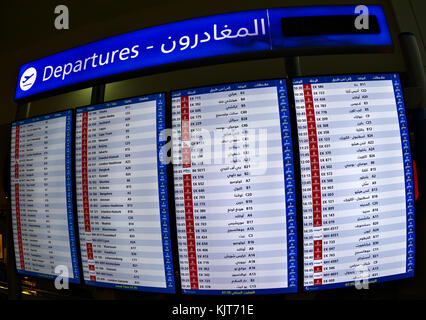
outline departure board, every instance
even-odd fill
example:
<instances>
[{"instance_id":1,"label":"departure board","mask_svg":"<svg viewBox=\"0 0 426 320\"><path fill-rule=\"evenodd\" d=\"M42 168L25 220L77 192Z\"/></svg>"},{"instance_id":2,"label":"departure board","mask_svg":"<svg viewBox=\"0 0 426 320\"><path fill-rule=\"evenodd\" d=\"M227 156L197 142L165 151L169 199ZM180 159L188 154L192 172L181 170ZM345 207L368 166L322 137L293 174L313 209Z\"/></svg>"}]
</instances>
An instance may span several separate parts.
<instances>
[{"instance_id":1,"label":"departure board","mask_svg":"<svg viewBox=\"0 0 426 320\"><path fill-rule=\"evenodd\" d=\"M67 277L70 283L80 283L74 228L72 193L71 153L72 123L72 111L70 110L11 123L11 200L13 231L16 262L18 273L50 279L54 279L59 275Z\"/></svg>"},{"instance_id":2,"label":"departure board","mask_svg":"<svg viewBox=\"0 0 426 320\"><path fill-rule=\"evenodd\" d=\"M83 271L86 284L91 285L132 290L171 293L175 292L170 236L168 209L166 164L164 156L161 152L164 148L165 110L164 93L111 102L77 109L76 126L76 180L78 219Z\"/></svg>"},{"instance_id":3,"label":"departure board","mask_svg":"<svg viewBox=\"0 0 426 320\"><path fill-rule=\"evenodd\" d=\"M414 198L409 137L400 81L397 74L370 74L365 75L331 76L293 79L293 83L299 140L303 209L304 285L306 290L353 286L362 287L366 284L412 276L414 272Z\"/></svg>"},{"instance_id":4,"label":"departure board","mask_svg":"<svg viewBox=\"0 0 426 320\"><path fill-rule=\"evenodd\" d=\"M183 293L192 294L243 295L288 292L297 292L296 231L293 156L287 94L285 80L273 80L215 86L172 92L173 159L177 230L181 281Z\"/></svg>"}]
</instances>

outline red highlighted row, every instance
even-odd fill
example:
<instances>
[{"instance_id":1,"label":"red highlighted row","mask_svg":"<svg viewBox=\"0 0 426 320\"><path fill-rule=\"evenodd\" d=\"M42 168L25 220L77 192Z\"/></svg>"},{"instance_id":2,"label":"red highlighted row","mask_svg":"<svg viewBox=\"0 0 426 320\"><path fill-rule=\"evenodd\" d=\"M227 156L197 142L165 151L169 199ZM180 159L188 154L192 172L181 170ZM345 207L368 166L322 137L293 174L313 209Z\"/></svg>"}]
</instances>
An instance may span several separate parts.
<instances>
[{"instance_id":1,"label":"red highlighted row","mask_svg":"<svg viewBox=\"0 0 426 320\"><path fill-rule=\"evenodd\" d=\"M181 97L181 129L182 151L182 164L183 168L191 168L191 151L189 146L190 144L190 132L189 109L189 101L188 96L183 96L185 97ZM184 142L188 142L188 146L184 146Z\"/></svg>"},{"instance_id":2,"label":"red highlighted row","mask_svg":"<svg viewBox=\"0 0 426 320\"><path fill-rule=\"evenodd\" d=\"M16 126L15 129L15 160L19 158L19 148L20 132L20 126Z\"/></svg>"},{"instance_id":3,"label":"red highlighted row","mask_svg":"<svg viewBox=\"0 0 426 320\"><path fill-rule=\"evenodd\" d=\"M183 174L184 201L186 234L188 260L190 283L190 288L196 291L199 287L198 282L198 276L196 252L195 235L194 225L193 208L192 183L191 174ZM189 100L188 96L181 97L181 129L182 151L182 168L191 168L190 132L189 109Z\"/></svg>"},{"instance_id":4,"label":"red highlighted row","mask_svg":"<svg viewBox=\"0 0 426 320\"><path fill-rule=\"evenodd\" d=\"M82 126L81 149L81 162L82 184L83 207L84 219L84 224L85 232L91 232L90 216L89 212L89 204L88 181L88 175L87 152L88 127L88 113L86 112L82 114Z\"/></svg>"},{"instance_id":5,"label":"red highlighted row","mask_svg":"<svg viewBox=\"0 0 426 320\"><path fill-rule=\"evenodd\" d=\"M310 158L312 194L313 227L322 227L321 189L320 170L319 163L319 159L318 140L316 126L315 112L313 99L312 88L310 84L304 84L303 87L307 124ZM314 240L314 261L322 260L322 240ZM314 266L314 273L322 273L322 265L318 266ZM314 278L314 285L322 285L322 278Z\"/></svg>"},{"instance_id":6,"label":"red highlighted row","mask_svg":"<svg viewBox=\"0 0 426 320\"><path fill-rule=\"evenodd\" d=\"M186 229L187 250L188 258L188 263L190 275L190 283L191 289L198 290L198 280L197 261L196 254L195 233L194 226L193 209L192 186L192 180L190 174L183 174L184 194L185 221Z\"/></svg>"},{"instance_id":7,"label":"red highlighted row","mask_svg":"<svg viewBox=\"0 0 426 320\"><path fill-rule=\"evenodd\" d=\"M312 89L310 84L304 84L303 86L307 123L309 144L311 172L312 194L313 226L318 227L322 226L321 192L320 178L319 159L315 113L313 100Z\"/></svg>"},{"instance_id":8,"label":"red highlighted row","mask_svg":"<svg viewBox=\"0 0 426 320\"><path fill-rule=\"evenodd\" d=\"M25 266L23 250L22 241L22 235L20 215L19 189L19 184L15 182L15 208L17 228L18 246L19 251L20 267L23 270L25 270ZM19 150L20 130L20 126L15 126L15 137L14 154L15 158L14 171L14 178L17 179L19 178L19 165L17 161L19 158Z\"/></svg>"},{"instance_id":9,"label":"red highlighted row","mask_svg":"<svg viewBox=\"0 0 426 320\"><path fill-rule=\"evenodd\" d=\"M88 242L86 244L87 256L89 260L94 260L93 251L93 247L92 243Z\"/></svg>"}]
</instances>

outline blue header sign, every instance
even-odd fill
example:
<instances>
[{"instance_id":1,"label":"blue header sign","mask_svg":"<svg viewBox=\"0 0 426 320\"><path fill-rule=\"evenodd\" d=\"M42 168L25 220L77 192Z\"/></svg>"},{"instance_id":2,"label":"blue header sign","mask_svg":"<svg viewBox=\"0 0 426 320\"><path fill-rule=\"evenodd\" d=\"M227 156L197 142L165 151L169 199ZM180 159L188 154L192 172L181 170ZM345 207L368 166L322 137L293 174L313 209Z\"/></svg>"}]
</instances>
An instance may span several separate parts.
<instances>
[{"instance_id":1,"label":"blue header sign","mask_svg":"<svg viewBox=\"0 0 426 320\"><path fill-rule=\"evenodd\" d=\"M378 31L370 32L339 34L332 31L332 34L300 35L286 35L283 18L338 16L353 17L354 22L359 13L354 6L320 6L318 7L302 7L267 9L225 14L200 18L157 26L101 40L65 51L25 64L20 68L15 96L17 100L59 88L140 69L197 59L251 52L269 52L275 50L320 47L353 46L390 46L392 43L382 6L368 6L368 15L373 17Z\"/></svg>"}]
</instances>

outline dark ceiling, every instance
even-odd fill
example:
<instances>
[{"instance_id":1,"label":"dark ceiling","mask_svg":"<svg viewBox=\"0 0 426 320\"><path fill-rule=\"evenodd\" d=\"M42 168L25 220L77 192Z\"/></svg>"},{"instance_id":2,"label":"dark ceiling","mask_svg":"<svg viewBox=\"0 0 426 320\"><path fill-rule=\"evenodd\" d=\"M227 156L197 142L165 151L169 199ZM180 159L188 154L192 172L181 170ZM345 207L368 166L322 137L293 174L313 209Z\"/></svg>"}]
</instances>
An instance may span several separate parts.
<instances>
[{"instance_id":1,"label":"dark ceiling","mask_svg":"<svg viewBox=\"0 0 426 320\"><path fill-rule=\"evenodd\" d=\"M354 0L302 0L204 0L200 1L190 0L106 0L102 1L98 0L35 0L0 0L0 66L2 74L0 78L0 124L8 123L13 120L16 106L13 100L17 74L21 64L34 60L80 45L115 35L152 26L196 17L243 10L301 5L338 4L354 4ZM55 15L54 10L56 6L61 4L69 7L69 14L70 30L56 30L54 26ZM391 1L364 0L358 2L369 3L387 3Z\"/></svg>"},{"instance_id":2,"label":"dark ceiling","mask_svg":"<svg viewBox=\"0 0 426 320\"><path fill-rule=\"evenodd\" d=\"M265 0L261 2L257 0L217 0L213 1L175 0L121 0L115 1L83 0L39 0L35 1L25 0L16 1L8 0L0 0L0 66L2 73L0 80L0 100L2 105L0 115L0 123L7 123L13 120L15 111L15 105L13 101L13 94L20 65L73 47L115 35L152 26L195 17L242 10L301 4L295 0ZM56 30L54 26L55 15L54 10L57 5L66 5L69 10L69 30ZM303 4L322 4L319 0L307 0ZM341 0L337 3L351 3L351 1Z\"/></svg>"}]
</instances>

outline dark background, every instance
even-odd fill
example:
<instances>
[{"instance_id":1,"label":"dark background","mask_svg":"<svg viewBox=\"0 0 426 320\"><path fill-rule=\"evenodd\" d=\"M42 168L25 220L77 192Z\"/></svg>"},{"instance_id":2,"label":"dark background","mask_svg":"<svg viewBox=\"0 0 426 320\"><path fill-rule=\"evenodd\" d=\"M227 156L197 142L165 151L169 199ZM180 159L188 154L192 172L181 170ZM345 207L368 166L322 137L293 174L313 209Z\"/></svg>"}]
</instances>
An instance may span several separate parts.
<instances>
[{"instance_id":1,"label":"dark background","mask_svg":"<svg viewBox=\"0 0 426 320\"><path fill-rule=\"evenodd\" d=\"M406 70L397 36L401 32L410 31L416 35L426 71L426 0L345 1L271 0L256 1L252 0L178 1L168 0L158 1L146 0L132 1L128 0L110 1L50 1L46 0L32 1L0 1L0 182L8 178L9 124L18 117L24 118L90 104L92 87L33 101L29 104L29 108L19 108L13 100L20 65L79 45L142 28L198 17L229 12L278 7L329 4L383 4L395 46L392 54L361 54L308 56L300 58L302 75L320 75L350 73L399 72L404 79ZM286 77L288 73L283 58L273 58L221 64L164 72L106 84L105 101L157 92L222 83ZM369 290L358 290L354 288L336 289L319 292L268 296L246 297L246 302L273 302L278 304L285 300L335 300L426 299L426 263L425 240L426 217L424 189L425 169L421 161L419 169L420 197L416 204L416 265L414 278L372 285ZM24 299L138 299L156 301L177 301L196 302L231 301L219 298L152 294L71 285L71 290L56 291L50 281L19 276L17 281L22 287ZM414 153L425 148L424 132L425 122L419 124L417 115L412 111L407 111L410 129L420 128L419 132L412 136L412 148ZM70 30L56 30L54 26L54 8L61 4L68 5ZM7 244L6 234L7 192L0 186L0 232L3 236L3 247ZM0 299L7 297L7 264L4 258L0 263Z\"/></svg>"}]
</instances>

